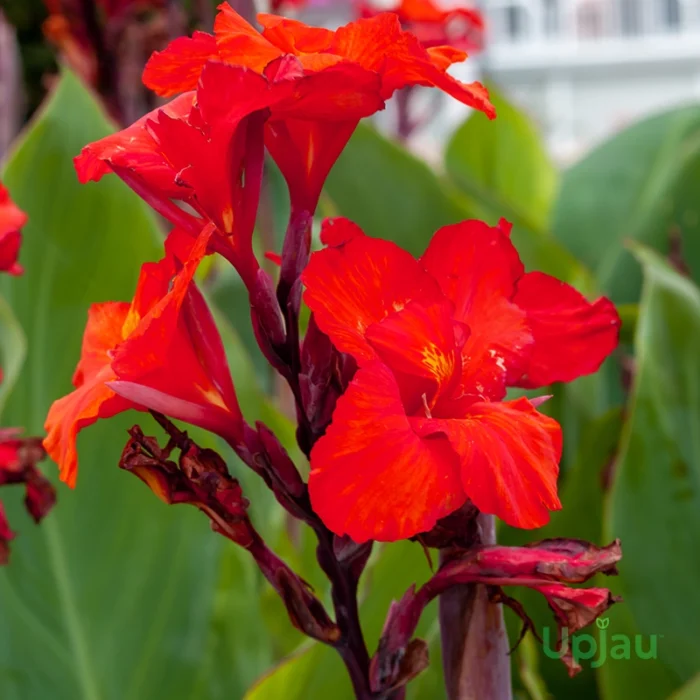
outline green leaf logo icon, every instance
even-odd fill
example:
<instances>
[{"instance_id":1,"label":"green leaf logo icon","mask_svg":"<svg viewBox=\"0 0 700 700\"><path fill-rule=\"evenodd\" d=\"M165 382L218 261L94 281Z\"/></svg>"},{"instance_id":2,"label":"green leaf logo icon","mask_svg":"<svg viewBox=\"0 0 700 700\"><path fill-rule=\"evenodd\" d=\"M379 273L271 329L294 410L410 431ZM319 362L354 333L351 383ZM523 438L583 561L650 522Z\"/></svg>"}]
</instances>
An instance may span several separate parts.
<instances>
[{"instance_id":1,"label":"green leaf logo icon","mask_svg":"<svg viewBox=\"0 0 700 700\"><path fill-rule=\"evenodd\" d=\"M609 625L609 618L598 618L596 621L597 627L602 630L602 629L606 629Z\"/></svg>"}]
</instances>

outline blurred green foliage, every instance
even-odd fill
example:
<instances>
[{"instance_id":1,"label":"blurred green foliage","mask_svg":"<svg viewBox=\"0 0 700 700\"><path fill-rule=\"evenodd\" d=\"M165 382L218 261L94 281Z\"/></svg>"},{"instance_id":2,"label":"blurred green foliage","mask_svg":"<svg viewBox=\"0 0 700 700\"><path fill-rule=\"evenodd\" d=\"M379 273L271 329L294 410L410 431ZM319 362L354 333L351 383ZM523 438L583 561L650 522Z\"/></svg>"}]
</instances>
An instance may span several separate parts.
<instances>
[{"instance_id":1,"label":"blurred green foliage","mask_svg":"<svg viewBox=\"0 0 700 700\"><path fill-rule=\"evenodd\" d=\"M512 657L518 698L575 700L692 700L699 697L700 559L700 292L696 285L700 261L696 191L700 188L700 161L696 152L700 106L673 111L630 127L562 174L551 164L533 126L498 94L499 119L489 124L480 114L470 117L448 143L440 174L365 124L360 127L331 173L322 204L326 212L352 217L370 234L391 238L418 255L437 227L475 216L495 224L502 215L514 222L513 236L529 269L540 268L564 278L589 294L608 293L624 305L624 345L599 374L547 390L554 396L544 407L564 425L566 442L560 490L564 508L539 532L499 531L502 542L520 543L553 536L582 537L601 544L619 536L625 553L618 578L600 581L627 598L610 613L610 634L658 635L658 659L609 660L598 669L587 668L574 680L530 638ZM211 533L197 512L161 505L139 482L115 468L129 421L153 428L142 414L92 427L80 440L82 467L76 492L60 487L58 509L37 529L10 504L20 535L14 544L11 565L0 572L0 698L11 700L231 699L245 696L251 700L350 698L349 682L333 650L306 642L291 626L281 605L245 554ZM24 350L20 327L27 336L27 359L2 416L4 425L22 425L37 433L50 403L69 388L88 304L131 297L140 260L158 258L160 227L144 205L115 179L79 187L70 160L84 144L113 128L85 89L67 74L46 108L23 136L2 176L19 205L30 214L22 257L26 276L0 282L0 357L5 368L21 365ZM293 450L293 427L264 396L265 382L238 331L248 323L247 305L233 279L219 278L211 292L245 415L266 420ZM376 549L363 580L361 614L370 649L374 650L390 601L431 575L421 547L405 542ZM329 595L314 563L314 538L291 527L258 479L230 460L252 503L253 519L273 547L325 598ZM435 604L426 611L419 632L430 644L432 667L408 687L411 700L443 699ZM665 258L674 235L681 241L693 279L679 273ZM551 614L534 593L520 597L539 626L552 625ZM270 194L278 245L283 208L278 181ZM634 368L632 389L622 382L622 366Z\"/></svg>"}]
</instances>

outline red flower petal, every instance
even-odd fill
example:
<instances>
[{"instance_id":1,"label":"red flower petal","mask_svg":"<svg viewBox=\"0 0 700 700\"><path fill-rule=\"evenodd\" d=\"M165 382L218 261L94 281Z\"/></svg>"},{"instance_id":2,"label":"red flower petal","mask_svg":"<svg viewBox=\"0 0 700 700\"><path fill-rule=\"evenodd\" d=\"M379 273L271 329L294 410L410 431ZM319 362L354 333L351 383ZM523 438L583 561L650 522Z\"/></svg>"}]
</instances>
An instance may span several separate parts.
<instances>
[{"instance_id":1,"label":"red flower petal","mask_svg":"<svg viewBox=\"0 0 700 700\"><path fill-rule=\"evenodd\" d=\"M462 351L463 363L463 389L465 393L500 401L505 395L506 387L521 377L527 365L532 339L525 313L509 301L514 292L516 280L523 274L523 267L517 252L508 237L500 227L492 228L480 221L468 221L458 224L444 227L435 234L420 261L428 272L438 281L444 294L455 304L455 319L468 325L471 333Z\"/></svg>"},{"instance_id":2,"label":"red flower petal","mask_svg":"<svg viewBox=\"0 0 700 700\"><path fill-rule=\"evenodd\" d=\"M533 351L524 377L517 383L521 386L531 388L541 387L556 381L565 382L596 371L605 359L617 346L621 321L613 303L605 297L591 303L571 286L543 273L533 272L525 275L518 281L514 303L527 314L527 321L534 338Z\"/></svg>"},{"instance_id":3,"label":"red flower petal","mask_svg":"<svg viewBox=\"0 0 700 700\"><path fill-rule=\"evenodd\" d=\"M241 415L225 361L223 348L214 323L201 298L190 287L193 275L206 250L213 229L207 227L192 246L189 258L179 272L171 252L161 262L144 264L132 304L110 303L95 305L91 310L84 338L82 354L74 379L76 390L55 402L51 407L46 422L47 437L43 443L47 453L59 464L62 480L74 487L77 474L76 440L78 432L101 418L107 418L129 409L156 408L176 418L203 418L197 424L216 431L235 444L239 436ZM118 381L137 386L136 399L129 400L118 395L107 385ZM186 251L185 241L166 242L166 251ZM152 406L140 401L149 395L147 389L152 389L158 403ZM170 404L164 403L169 397L174 398ZM178 407L187 412L178 414Z\"/></svg>"},{"instance_id":4,"label":"red flower petal","mask_svg":"<svg viewBox=\"0 0 700 700\"><path fill-rule=\"evenodd\" d=\"M324 218L321 226L320 237L321 242L326 246L333 247L338 247L354 238L361 237L365 235L361 228L355 223L348 219L343 217Z\"/></svg>"},{"instance_id":5,"label":"red flower petal","mask_svg":"<svg viewBox=\"0 0 700 700\"><path fill-rule=\"evenodd\" d=\"M471 404L464 418L450 419L410 419L419 435L431 435L437 432L444 433L461 459L461 471L463 487L468 497L482 512L496 515L511 526L527 529L543 526L549 519L549 511L562 508L557 493L558 464L561 453L561 429L556 421L536 411L527 399L522 398L512 402Z\"/></svg>"},{"instance_id":6,"label":"red flower petal","mask_svg":"<svg viewBox=\"0 0 700 700\"><path fill-rule=\"evenodd\" d=\"M60 467L60 478L72 489L76 484L78 464L76 443L78 433L84 428L94 423L100 418L108 418L135 407L132 403L118 396L104 384L116 378L108 364L101 371L86 379L84 383L73 392L53 403L46 418L45 427L47 435L42 444L47 453Z\"/></svg>"},{"instance_id":7,"label":"red flower petal","mask_svg":"<svg viewBox=\"0 0 700 700\"><path fill-rule=\"evenodd\" d=\"M428 48L427 51L431 59L432 63L442 70L446 70L453 64L462 62L467 59L467 54L451 46L435 46L437 47Z\"/></svg>"},{"instance_id":8,"label":"red flower petal","mask_svg":"<svg viewBox=\"0 0 700 700\"><path fill-rule=\"evenodd\" d=\"M22 235L18 230L8 232L4 234L0 233L0 272L6 272L11 275L19 275L23 273L23 267L19 264L17 260L22 241Z\"/></svg>"},{"instance_id":9,"label":"red flower petal","mask_svg":"<svg viewBox=\"0 0 700 700\"><path fill-rule=\"evenodd\" d=\"M368 116L384 108L384 100L380 97L381 83L377 74L350 63L344 62L296 80L293 95L273 108L265 138L266 145L288 183L292 205L295 209L315 211L318 198L330 170L350 138L361 118Z\"/></svg>"},{"instance_id":10,"label":"red flower petal","mask_svg":"<svg viewBox=\"0 0 700 700\"><path fill-rule=\"evenodd\" d=\"M161 96L167 97L195 89L205 63L210 59L218 56L216 41L214 36L197 30L191 37L180 37L169 43L164 50L154 52L146 64L142 78L144 85Z\"/></svg>"},{"instance_id":11,"label":"red flower petal","mask_svg":"<svg viewBox=\"0 0 700 700\"><path fill-rule=\"evenodd\" d=\"M432 528L436 521L460 507L466 501L459 477L458 459L443 437L421 439L411 429L403 407L396 382L390 370L379 362L358 371L345 394L338 400L331 425L312 450L309 491L313 508L332 531L339 535L348 534L356 543L368 540L393 541L407 538Z\"/></svg>"},{"instance_id":12,"label":"red flower petal","mask_svg":"<svg viewBox=\"0 0 700 700\"><path fill-rule=\"evenodd\" d=\"M76 390L52 404L45 422L46 437L43 443L46 452L59 466L61 480L71 487L75 486L78 465L76 443L79 431L95 422L99 418L108 418L131 408L132 404L117 396L104 383L116 378L110 366L111 359L110 355L116 344L122 340L122 329L129 313L130 307L129 303L108 302L93 305L88 312L88 320L83 339L81 355L73 380Z\"/></svg>"},{"instance_id":13,"label":"red flower petal","mask_svg":"<svg viewBox=\"0 0 700 700\"><path fill-rule=\"evenodd\" d=\"M425 405L432 407L440 394L447 393L459 376L461 365L459 353L469 331L459 328L460 346L456 343L454 322L452 316L452 305L445 300L431 304L410 301L404 309L390 314L386 319L369 327L366 333L366 339L375 350L383 362L389 365L399 381L404 404L410 413L420 406L422 394Z\"/></svg>"},{"instance_id":14,"label":"red flower petal","mask_svg":"<svg viewBox=\"0 0 700 700\"><path fill-rule=\"evenodd\" d=\"M431 301L443 298L437 285L410 254L391 242L364 236L357 236L339 248L330 248L314 253L302 276L306 289L304 297L306 303L314 313L319 328L328 335L339 350L351 354L360 362L376 358L376 353L366 341L365 332L369 326L384 319L391 313L402 308L411 300Z\"/></svg>"},{"instance_id":15,"label":"red flower petal","mask_svg":"<svg viewBox=\"0 0 700 700\"><path fill-rule=\"evenodd\" d=\"M88 144L74 160L75 166L80 182L99 181L104 175L110 173L112 165L123 167L136 172L141 178L155 189L175 197L181 190L175 183L176 170L164 156L160 148L147 128L148 122L155 120L161 114L173 119L186 119L192 108L194 93L187 93L169 102L163 107L152 111L127 128L93 143Z\"/></svg>"},{"instance_id":16,"label":"red flower petal","mask_svg":"<svg viewBox=\"0 0 700 700\"><path fill-rule=\"evenodd\" d=\"M378 71L382 76L384 97L389 97L397 90L410 85L421 85L439 88L465 104L486 113L489 118L495 118L495 111L488 97L488 91L479 83L464 84L446 73L445 54L438 54L435 61L414 35L401 30L399 19L394 13L383 13L369 19L361 19L338 29L330 50L369 69Z\"/></svg>"},{"instance_id":17,"label":"red flower petal","mask_svg":"<svg viewBox=\"0 0 700 700\"><path fill-rule=\"evenodd\" d=\"M17 260L22 238L20 230L26 223L28 218L26 214L14 204L10 197L8 190L0 182L0 272L6 272L12 275L20 275L23 271Z\"/></svg>"},{"instance_id":18,"label":"red flower petal","mask_svg":"<svg viewBox=\"0 0 700 700\"><path fill-rule=\"evenodd\" d=\"M176 334L180 311L196 269L204 256L212 229L204 229L193 248L190 258L177 274L174 261L168 256L157 263L148 263L143 266L131 310L122 330L124 341L112 351L112 366L120 379L131 380L150 371L163 363L165 349L172 343Z\"/></svg>"},{"instance_id":19,"label":"red flower petal","mask_svg":"<svg viewBox=\"0 0 700 700\"><path fill-rule=\"evenodd\" d=\"M227 1L219 5L214 28L219 55L224 60L234 65L246 66L261 74L267 65L282 55L286 53L265 38L233 9Z\"/></svg>"},{"instance_id":20,"label":"red flower petal","mask_svg":"<svg viewBox=\"0 0 700 700\"><path fill-rule=\"evenodd\" d=\"M73 377L73 386L79 387L96 375L107 365L111 362L111 352L123 339L122 329L129 314L130 306L129 302L105 302L92 305L88 311L88 319L83 338L80 359Z\"/></svg>"},{"instance_id":21,"label":"red flower petal","mask_svg":"<svg viewBox=\"0 0 700 700\"><path fill-rule=\"evenodd\" d=\"M28 219L27 215L18 207L14 203L10 197L9 191L0 182L0 235L21 229L26 223Z\"/></svg>"},{"instance_id":22,"label":"red flower petal","mask_svg":"<svg viewBox=\"0 0 700 700\"><path fill-rule=\"evenodd\" d=\"M260 13L256 18L263 27L262 35L282 51L297 56L305 70L313 72L320 71L341 61L342 57L329 52L329 48L333 40L334 32L324 28L312 27L298 21L281 17L275 15Z\"/></svg>"}]
</instances>

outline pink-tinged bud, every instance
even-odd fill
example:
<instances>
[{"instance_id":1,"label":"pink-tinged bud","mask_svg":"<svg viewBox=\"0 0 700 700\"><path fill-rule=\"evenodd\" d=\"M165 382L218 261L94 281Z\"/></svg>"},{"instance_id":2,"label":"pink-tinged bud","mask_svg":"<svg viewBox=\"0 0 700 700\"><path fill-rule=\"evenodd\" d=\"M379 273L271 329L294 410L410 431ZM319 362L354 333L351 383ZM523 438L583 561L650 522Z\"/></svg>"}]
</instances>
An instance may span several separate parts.
<instances>
[{"instance_id":1,"label":"pink-tinged bud","mask_svg":"<svg viewBox=\"0 0 700 700\"><path fill-rule=\"evenodd\" d=\"M279 567L276 574L279 590L291 620L295 627L308 636L319 641L332 645L340 640L341 632L338 626L330 619L322 605L310 592L306 584L297 576L293 574L285 567Z\"/></svg>"},{"instance_id":2,"label":"pink-tinged bud","mask_svg":"<svg viewBox=\"0 0 700 700\"><path fill-rule=\"evenodd\" d=\"M169 504L188 503L195 506L210 518L212 529L249 551L262 573L285 603L292 623L305 634L326 643L334 643L340 638L340 631L304 581L270 550L252 524L247 513L249 502L244 497L238 481L231 477L223 459L213 450L201 448L163 416L154 413L156 419L169 435L168 445L162 449L155 438L145 436L137 425L128 431L131 438L124 449L119 466L139 477L160 499ZM177 463L171 456L176 448L180 453Z\"/></svg>"},{"instance_id":3,"label":"pink-tinged bud","mask_svg":"<svg viewBox=\"0 0 700 700\"><path fill-rule=\"evenodd\" d=\"M292 287L297 280L308 263L311 245L311 239L312 213L307 210L292 213L284 239L281 260L280 279L278 292L280 300L286 299Z\"/></svg>"},{"instance_id":4,"label":"pink-tinged bud","mask_svg":"<svg viewBox=\"0 0 700 700\"><path fill-rule=\"evenodd\" d=\"M253 328L257 342L263 354L273 367L284 374L288 371L285 346L286 340L285 322L276 296L272 279L266 271L258 269L253 286L249 290L251 309L251 317Z\"/></svg>"},{"instance_id":5,"label":"pink-tinged bud","mask_svg":"<svg viewBox=\"0 0 700 700\"><path fill-rule=\"evenodd\" d=\"M544 595L557 620L558 633L556 649L561 653L563 629L566 629L569 636L592 623L615 603L620 601L621 597L613 596L609 590L600 588L580 589L572 589L560 584L545 585L536 589ZM562 657L571 678L582 669L572 654L572 646L568 643Z\"/></svg>"},{"instance_id":6,"label":"pink-tinged bud","mask_svg":"<svg viewBox=\"0 0 700 700\"><path fill-rule=\"evenodd\" d=\"M301 370L299 381L303 406L308 423L314 436L318 437L324 433L331 420L336 402L342 392L338 376L341 357L326 334L319 329L312 314L302 347L301 356Z\"/></svg>"},{"instance_id":7,"label":"pink-tinged bud","mask_svg":"<svg viewBox=\"0 0 700 700\"><path fill-rule=\"evenodd\" d=\"M478 583L489 586L492 601L510 605L525 623L527 629L535 629L521 605L503 593L501 588L507 586L524 586L538 591L544 595L555 614L560 631L565 627L572 633L591 623L620 598L613 597L607 589L571 589L561 584L585 582L599 573L613 575L617 573L615 565L622 555L619 540L603 548L578 540L553 539L523 547L479 546L470 549L443 564L437 573L418 591L412 586L400 601L392 604L371 668L371 683L374 692L383 693L397 685L407 672L402 663L423 610L430 601L453 586ZM562 658L572 676L580 670L571 657L564 654Z\"/></svg>"},{"instance_id":8,"label":"pink-tinged bud","mask_svg":"<svg viewBox=\"0 0 700 700\"><path fill-rule=\"evenodd\" d=\"M45 456L41 438L21 438L19 429L0 429L0 485L24 485L25 491L24 503L27 510L36 523L40 522L54 505L56 498L54 488L36 466ZM9 542L14 536L0 503L0 565L6 564L9 554Z\"/></svg>"},{"instance_id":9,"label":"pink-tinged bud","mask_svg":"<svg viewBox=\"0 0 700 700\"><path fill-rule=\"evenodd\" d=\"M617 575L616 563L622 557L620 543L617 539L607 547L599 548L583 540L556 538L521 547L485 547L476 553L478 571L489 571L491 576L500 579L509 579L532 580L541 583L548 581L572 583L579 583L587 581L596 573L611 575ZM462 570L467 577L473 569L472 562L456 560L445 565L445 568L450 567L451 575L459 577Z\"/></svg>"},{"instance_id":10,"label":"pink-tinged bud","mask_svg":"<svg viewBox=\"0 0 700 700\"><path fill-rule=\"evenodd\" d=\"M129 431L131 439L126 445L119 463L120 467L135 474L166 504L189 503L208 515L214 529L243 547L248 548L253 540L246 512L248 504L237 481L229 475L225 464L219 455L211 450L200 448L184 434L163 418L160 423L168 426L168 430L180 450L180 456L177 465L170 457L172 446L162 450L155 439L145 436L137 425Z\"/></svg>"},{"instance_id":11,"label":"pink-tinged bud","mask_svg":"<svg viewBox=\"0 0 700 700\"><path fill-rule=\"evenodd\" d=\"M11 529L7 520L2 503L0 501L0 566L7 564L9 557L9 543L15 536L14 532Z\"/></svg>"},{"instance_id":12,"label":"pink-tinged bud","mask_svg":"<svg viewBox=\"0 0 700 700\"><path fill-rule=\"evenodd\" d=\"M273 432L259 421L256 425L261 444L267 457L268 471L273 481L287 494L295 499L300 499L305 497L307 493L305 484L289 455Z\"/></svg>"}]
</instances>

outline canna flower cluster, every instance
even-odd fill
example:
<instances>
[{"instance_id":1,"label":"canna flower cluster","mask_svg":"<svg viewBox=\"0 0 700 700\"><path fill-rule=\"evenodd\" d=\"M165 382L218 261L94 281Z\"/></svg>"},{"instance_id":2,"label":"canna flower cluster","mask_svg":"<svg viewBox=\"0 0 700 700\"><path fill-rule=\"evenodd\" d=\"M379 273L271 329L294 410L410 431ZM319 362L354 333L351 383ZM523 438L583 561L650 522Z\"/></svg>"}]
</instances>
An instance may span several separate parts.
<instances>
[{"instance_id":1,"label":"canna flower cluster","mask_svg":"<svg viewBox=\"0 0 700 700\"><path fill-rule=\"evenodd\" d=\"M581 542L552 541L515 549L484 545L473 533L476 516L489 513L520 529L540 527L558 507L557 480L562 441L560 425L537 409L544 398L507 400L508 387L540 388L596 371L616 346L620 322L614 307L606 298L591 302L565 283L538 272L526 272L509 237L510 225L467 221L440 229L418 260L391 242L368 237L348 219L329 219L322 224L322 249L311 254L311 226L326 177L361 119L380 111L396 91L418 85L436 88L491 118L496 116L483 85L456 81L446 69L465 54L447 45L425 46L391 13L376 14L331 31L270 15L259 15L260 33L224 2L219 9L213 35L200 32L176 40L149 60L143 75L146 86L171 100L121 131L86 146L74 161L82 183L115 173L171 225L162 261L144 264L132 302L104 302L91 306L72 392L55 402L47 415L45 447L68 486L76 485L78 472L77 435L85 427L129 409L151 412L169 437L165 448L135 425L120 462L167 503L190 503L206 514L215 530L248 550L285 603L292 622L308 636L336 647L346 663L358 698L385 693L408 682L420 669L400 662L418 648L411 638L424 604L453 585L487 583L495 603L513 604L500 587L522 584L540 590L563 626L589 624L615 600L605 589L571 590L565 584L586 581L597 573L614 574L620 545L599 549ZM261 422L250 426L241 413L219 332L194 274L208 255L218 255L234 267L248 289L254 335L268 362L286 379L295 400L298 444L311 463L307 483L272 431ZM268 549L248 518L246 499L218 453L197 446L172 420L204 428L222 438L267 484L282 507L317 533L319 563L332 583L334 617L294 572ZM416 538L426 546L451 547L449 556L424 590L409 593L391 609L377 653L370 659L358 620L356 588L374 543ZM252 245L267 151L287 182L292 209L275 280L260 264ZM312 314L303 338L298 320L303 302ZM532 562L550 561L545 571Z\"/></svg>"},{"instance_id":2,"label":"canna flower cluster","mask_svg":"<svg viewBox=\"0 0 700 700\"><path fill-rule=\"evenodd\" d=\"M41 438L34 437L22 438L20 429L0 427L0 486L19 484L25 487L25 507L37 524L49 512L55 501L55 493L53 488L36 466L45 456ZM15 205L11 199L8 191L0 182L0 273L7 273L11 275L20 275L24 271L17 261L21 242L21 229L27 221L27 215ZM9 556L9 543L15 535L10 526L0 501L0 565L6 564ZM2 370L0 366L0 382L2 382Z\"/></svg>"}]
</instances>

